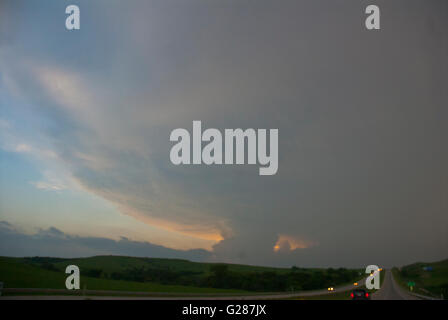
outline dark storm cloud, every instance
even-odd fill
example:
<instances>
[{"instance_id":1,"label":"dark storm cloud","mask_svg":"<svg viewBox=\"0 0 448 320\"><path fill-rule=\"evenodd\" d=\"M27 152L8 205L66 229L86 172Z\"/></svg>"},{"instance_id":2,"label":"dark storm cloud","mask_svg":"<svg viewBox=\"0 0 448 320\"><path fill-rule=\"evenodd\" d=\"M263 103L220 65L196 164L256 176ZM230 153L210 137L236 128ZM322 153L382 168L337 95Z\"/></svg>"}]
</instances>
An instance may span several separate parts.
<instances>
[{"instance_id":1,"label":"dark storm cloud","mask_svg":"<svg viewBox=\"0 0 448 320\"><path fill-rule=\"evenodd\" d=\"M41 256L64 257L68 258L89 256L96 255L121 255L141 257L152 257L175 258L186 259L194 261L206 261L212 254L205 250L200 249L188 250L175 250L146 242L133 241L124 237L119 240L115 240L98 237L85 237L73 235L69 235L53 227L46 229L41 229L35 234L26 234L17 230L10 224L4 221L0 221L0 256L13 256L17 257L30 256Z\"/></svg>"},{"instance_id":2,"label":"dark storm cloud","mask_svg":"<svg viewBox=\"0 0 448 320\"><path fill-rule=\"evenodd\" d=\"M269 265L354 266L375 263L386 265L445 258L448 246L448 150L446 146L448 111L448 75L448 6L446 1L377 1L382 13L382 30L368 32L364 27L366 1L187 1L109 2L80 2L83 17L80 33L70 36L51 19L41 22L43 26L18 34L14 42L3 47L0 61L9 82L23 91L30 101L41 101L34 112L44 115L50 124L46 129L60 156L83 186L119 206L122 211L143 221L190 234L220 233L225 239L214 247L212 259ZM279 128L279 172L273 177L259 177L255 167L175 167L169 161L169 133L180 126L191 130L192 120L202 120L205 127L226 128ZM274 252L273 248L281 234L312 245L308 247ZM32 10L35 19L54 15L54 8ZM54 34L48 35L54 22ZM34 44L36 37L43 44Z\"/></svg>"}]
</instances>

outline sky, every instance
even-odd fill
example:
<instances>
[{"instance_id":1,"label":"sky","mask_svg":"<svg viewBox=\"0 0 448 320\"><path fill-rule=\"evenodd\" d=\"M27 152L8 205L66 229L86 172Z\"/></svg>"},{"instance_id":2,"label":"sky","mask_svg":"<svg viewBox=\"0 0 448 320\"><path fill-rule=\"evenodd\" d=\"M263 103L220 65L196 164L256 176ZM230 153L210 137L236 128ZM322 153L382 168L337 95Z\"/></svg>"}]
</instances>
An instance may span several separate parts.
<instances>
[{"instance_id":1,"label":"sky","mask_svg":"<svg viewBox=\"0 0 448 320\"><path fill-rule=\"evenodd\" d=\"M185 258L196 261L214 261L275 266L332 267L389 266L447 258L448 246L448 108L448 2L443 0L419 1L299 1L243 0L21 1L1 0L0 13L0 255L74 257L107 254ZM191 131L193 120L201 120L203 128L259 128L279 130L278 174L260 177L257 165L173 165L170 161L170 132L178 127ZM364 26L366 5L376 3L381 11L381 30L368 31ZM65 8L72 3L80 7L81 29L69 31L65 29Z\"/></svg>"}]
</instances>

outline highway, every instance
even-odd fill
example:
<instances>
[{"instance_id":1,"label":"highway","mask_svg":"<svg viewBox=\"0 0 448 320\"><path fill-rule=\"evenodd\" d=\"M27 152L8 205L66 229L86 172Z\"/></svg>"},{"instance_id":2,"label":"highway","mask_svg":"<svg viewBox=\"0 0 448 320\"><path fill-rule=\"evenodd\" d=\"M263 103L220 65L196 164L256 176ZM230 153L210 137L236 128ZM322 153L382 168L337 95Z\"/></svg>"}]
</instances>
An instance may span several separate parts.
<instances>
[{"instance_id":1,"label":"highway","mask_svg":"<svg viewBox=\"0 0 448 320\"><path fill-rule=\"evenodd\" d=\"M380 290L372 295L372 300L418 300L420 299L406 292L398 285L393 277L391 270L386 270L385 278Z\"/></svg>"},{"instance_id":2,"label":"highway","mask_svg":"<svg viewBox=\"0 0 448 320\"><path fill-rule=\"evenodd\" d=\"M79 295L13 295L0 297L0 299L11 300L82 300L86 299L93 300L258 300L281 299L285 299L305 297L320 295L324 295L329 293L327 289L320 289L322 290L306 291L302 292L280 293L236 296L234 295L228 296L166 296L163 293L157 296L111 296L91 295L87 296ZM350 291L356 287L352 284L338 287L335 287L333 293ZM107 293L107 291L98 291L86 290L90 293L103 294ZM38 291L40 289L20 289L21 292L26 291L30 292L30 293ZM52 290L53 293L60 292L67 292L64 290ZM148 292L139 292L136 294L148 294ZM359 283L364 283L366 279L362 279Z\"/></svg>"},{"instance_id":3,"label":"highway","mask_svg":"<svg viewBox=\"0 0 448 320\"><path fill-rule=\"evenodd\" d=\"M27 300L82 300L86 299L99 300L256 300L279 299L285 299L315 296L329 294L327 289L320 290L290 293L279 293L238 296L164 296L163 294L158 296L111 296L91 295L87 296L79 295L40 295L6 296L0 297L0 299ZM385 277L381 289L372 295L372 300L418 300L420 299L408 293L401 289L394 279L391 271L386 269ZM333 293L350 291L356 287L352 284L334 288ZM358 283L363 284L366 279L362 279ZM35 289L29 289L32 293ZM107 291L102 291L103 295ZM141 294L145 294L143 291ZM95 293L100 294L100 292Z\"/></svg>"}]
</instances>

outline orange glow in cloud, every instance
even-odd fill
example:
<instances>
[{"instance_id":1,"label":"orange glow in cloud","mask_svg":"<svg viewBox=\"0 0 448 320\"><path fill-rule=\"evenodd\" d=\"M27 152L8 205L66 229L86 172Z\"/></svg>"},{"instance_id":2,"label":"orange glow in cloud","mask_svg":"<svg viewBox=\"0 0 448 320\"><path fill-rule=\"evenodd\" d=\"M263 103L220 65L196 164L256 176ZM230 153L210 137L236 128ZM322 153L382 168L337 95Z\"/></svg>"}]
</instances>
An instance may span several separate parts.
<instances>
[{"instance_id":1,"label":"orange glow in cloud","mask_svg":"<svg viewBox=\"0 0 448 320\"><path fill-rule=\"evenodd\" d=\"M138 220L153 226L192 237L204 240L213 241L217 243L224 239L219 230L206 225L189 225L152 217L144 215L135 210L130 209L125 207L119 206L120 211L128 215L133 217Z\"/></svg>"},{"instance_id":2,"label":"orange glow in cloud","mask_svg":"<svg viewBox=\"0 0 448 320\"><path fill-rule=\"evenodd\" d=\"M292 251L298 249L305 249L315 245L317 244L314 242L304 240L293 236L285 235L280 235L279 234L278 239L273 248L274 251L277 252L281 250L287 250Z\"/></svg>"},{"instance_id":3,"label":"orange glow in cloud","mask_svg":"<svg viewBox=\"0 0 448 320\"><path fill-rule=\"evenodd\" d=\"M216 226L209 223L199 223L197 219L195 223L187 223L184 221L176 221L150 216L131 207L123 204L129 202L127 197L116 193L105 192L90 187L86 185L80 180L74 177L74 181L78 184L79 187L87 192L92 193L113 203L120 213L133 218L150 226L167 231L172 234L166 234L171 240L166 239L162 242L156 241L152 238L144 239L147 241L174 249L186 250L187 249L196 249L201 248L207 250L212 250L214 245L224 239L222 234L224 230L227 234L232 231L226 227L224 223L221 223L222 229L217 228ZM178 237L183 235L185 236L181 241ZM170 245L166 244L170 241Z\"/></svg>"},{"instance_id":4,"label":"orange glow in cloud","mask_svg":"<svg viewBox=\"0 0 448 320\"><path fill-rule=\"evenodd\" d=\"M129 208L124 208L119 206L119 210L129 216L148 225L165 230L174 234L167 234L165 239L161 242L154 239L150 239L150 242L174 249L181 250L201 248L207 250L213 250L213 246L224 239L220 231L214 228L201 225L188 225L166 220L143 215L136 211Z\"/></svg>"}]
</instances>

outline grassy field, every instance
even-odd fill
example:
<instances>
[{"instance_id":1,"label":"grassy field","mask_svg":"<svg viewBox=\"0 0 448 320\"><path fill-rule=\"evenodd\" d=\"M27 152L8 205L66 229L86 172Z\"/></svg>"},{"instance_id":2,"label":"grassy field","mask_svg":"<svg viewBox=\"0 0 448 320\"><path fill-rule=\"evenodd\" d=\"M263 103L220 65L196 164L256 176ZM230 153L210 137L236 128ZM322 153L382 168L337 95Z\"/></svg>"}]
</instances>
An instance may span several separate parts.
<instances>
[{"instance_id":1,"label":"grassy field","mask_svg":"<svg viewBox=\"0 0 448 320\"><path fill-rule=\"evenodd\" d=\"M353 291L349 291L330 293L321 295L317 295L305 297L302 297L294 298L294 300L351 300L350 293Z\"/></svg>"},{"instance_id":2,"label":"grassy field","mask_svg":"<svg viewBox=\"0 0 448 320\"><path fill-rule=\"evenodd\" d=\"M95 290L119 291L136 292L155 293L230 294L242 294L259 292L284 292L290 289L301 290L312 290L349 283L351 279L358 278L359 270L296 268L278 268L232 264L197 263L185 260L174 259L143 258L119 256L95 256L96 257L70 259L38 257L20 258L0 257L0 281L4 282L5 288L26 288L65 289L65 268L69 265L75 265L80 268L81 276L81 289ZM309 288L305 287L307 280ZM311 280L314 284L310 285ZM304 289L299 288L303 285Z\"/></svg>"},{"instance_id":3,"label":"grassy field","mask_svg":"<svg viewBox=\"0 0 448 320\"><path fill-rule=\"evenodd\" d=\"M420 294L432 296L440 298L443 293L444 298L448 300L448 259L442 261L430 263L421 263L421 262L405 266L399 269L395 267L392 271L395 279L401 286L407 290L409 290L407 283L412 280L416 285L413 291ZM428 271L424 270L424 267L432 267L432 271Z\"/></svg>"},{"instance_id":4,"label":"grassy field","mask_svg":"<svg viewBox=\"0 0 448 320\"><path fill-rule=\"evenodd\" d=\"M60 289L65 289L65 280L67 276L64 272L50 271L26 262L23 258L10 258L0 257L0 281L4 281L4 288L37 288ZM81 277L81 287L91 290L135 291L142 292L165 292L188 293L244 293L247 291L235 290L182 286L164 285L155 283L143 282L145 283L87 277Z\"/></svg>"},{"instance_id":5,"label":"grassy field","mask_svg":"<svg viewBox=\"0 0 448 320\"><path fill-rule=\"evenodd\" d=\"M72 259L68 259L53 263L58 268L62 270L69 264L77 265L81 269L100 268L109 273L122 271L129 268L138 268L145 267L155 269L167 269L173 271L178 271L198 273L202 273L207 274L210 270L210 266L215 265L211 263L201 263L178 259L146 258L119 256L95 256L95 257ZM229 271L238 272L272 272L285 273L291 270L288 268L276 268L256 266L232 264L227 264Z\"/></svg>"}]
</instances>

